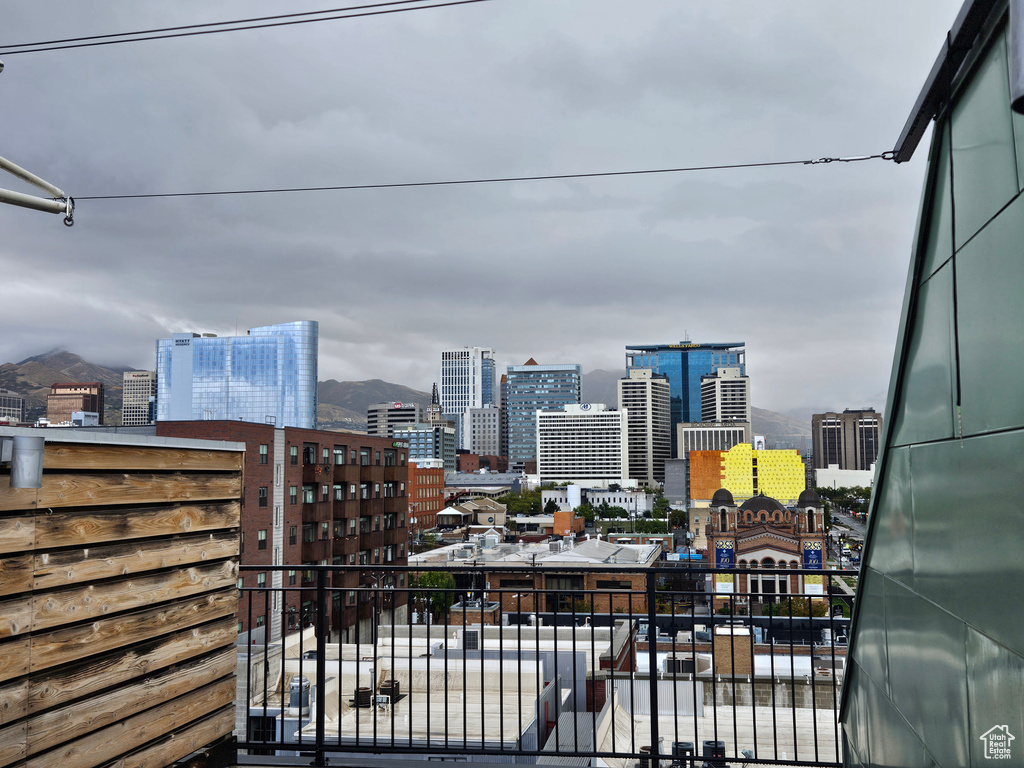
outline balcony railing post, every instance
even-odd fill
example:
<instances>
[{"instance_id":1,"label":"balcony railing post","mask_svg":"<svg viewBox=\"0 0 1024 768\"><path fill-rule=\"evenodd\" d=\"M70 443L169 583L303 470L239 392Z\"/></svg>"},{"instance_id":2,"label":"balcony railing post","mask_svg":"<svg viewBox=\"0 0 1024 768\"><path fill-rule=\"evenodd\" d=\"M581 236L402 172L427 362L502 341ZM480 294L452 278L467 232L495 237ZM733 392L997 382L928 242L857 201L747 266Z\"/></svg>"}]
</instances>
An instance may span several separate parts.
<instances>
[{"instance_id":1,"label":"balcony railing post","mask_svg":"<svg viewBox=\"0 0 1024 768\"><path fill-rule=\"evenodd\" d=\"M326 704L325 700L326 682L326 653L328 624L327 609L328 605L326 583L327 585L327 569L321 568L316 571L316 636L317 648L316 671L316 721L315 756L310 765L320 767L328 765L326 758L325 736Z\"/></svg>"},{"instance_id":2,"label":"balcony railing post","mask_svg":"<svg viewBox=\"0 0 1024 768\"><path fill-rule=\"evenodd\" d=\"M656 569L650 568L645 572L648 628L647 636L648 644L649 666L650 712L650 731L651 737L650 752L651 756L650 763L651 768L659 768L659 757L658 753L659 739L658 715L659 713L658 692L657 637L658 636L656 602Z\"/></svg>"}]
</instances>

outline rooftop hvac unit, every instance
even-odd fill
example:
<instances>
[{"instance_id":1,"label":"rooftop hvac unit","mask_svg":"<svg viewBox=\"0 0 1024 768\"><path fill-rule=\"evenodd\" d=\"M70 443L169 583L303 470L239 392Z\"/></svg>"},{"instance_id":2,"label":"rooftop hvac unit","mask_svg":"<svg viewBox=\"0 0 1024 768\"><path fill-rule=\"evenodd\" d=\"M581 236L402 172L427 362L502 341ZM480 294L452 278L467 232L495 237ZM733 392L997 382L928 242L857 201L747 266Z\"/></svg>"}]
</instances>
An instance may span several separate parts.
<instances>
[{"instance_id":1,"label":"rooftop hvac unit","mask_svg":"<svg viewBox=\"0 0 1024 768\"><path fill-rule=\"evenodd\" d=\"M478 630L466 630L463 634L463 648L466 650L479 650L479 635Z\"/></svg>"},{"instance_id":2,"label":"rooftop hvac unit","mask_svg":"<svg viewBox=\"0 0 1024 768\"><path fill-rule=\"evenodd\" d=\"M560 542L556 541L549 541L549 552L560 552Z\"/></svg>"},{"instance_id":3,"label":"rooftop hvac unit","mask_svg":"<svg viewBox=\"0 0 1024 768\"><path fill-rule=\"evenodd\" d=\"M694 661L691 657L673 656L669 656L665 662L665 672L668 674L692 674L695 670Z\"/></svg>"},{"instance_id":4,"label":"rooftop hvac unit","mask_svg":"<svg viewBox=\"0 0 1024 768\"><path fill-rule=\"evenodd\" d=\"M684 757L695 757L695 747L694 742L681 741L672 743L672 756L677 758Z\"/></svg>"}]
</instances>

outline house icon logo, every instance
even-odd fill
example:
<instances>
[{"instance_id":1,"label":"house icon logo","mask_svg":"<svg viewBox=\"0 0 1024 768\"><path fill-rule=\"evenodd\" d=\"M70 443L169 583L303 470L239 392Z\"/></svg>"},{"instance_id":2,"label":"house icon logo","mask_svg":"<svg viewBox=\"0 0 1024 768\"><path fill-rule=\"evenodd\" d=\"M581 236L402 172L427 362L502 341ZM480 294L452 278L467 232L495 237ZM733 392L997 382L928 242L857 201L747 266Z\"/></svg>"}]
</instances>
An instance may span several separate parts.
<instances>
[{"instance_id":1,"label":"house icon logo","mask_svg":"<svg viewBox=\"0 0 1024 768\"><path fill-rule=\"evenodd\" d=\"M1011 758L1011 742L1016 739L1010 732L1007 725L998 725L993 727L983 734L980 738L985 743L984 758L988 760L1002 760Z\"/></svg>"}]
</instances>

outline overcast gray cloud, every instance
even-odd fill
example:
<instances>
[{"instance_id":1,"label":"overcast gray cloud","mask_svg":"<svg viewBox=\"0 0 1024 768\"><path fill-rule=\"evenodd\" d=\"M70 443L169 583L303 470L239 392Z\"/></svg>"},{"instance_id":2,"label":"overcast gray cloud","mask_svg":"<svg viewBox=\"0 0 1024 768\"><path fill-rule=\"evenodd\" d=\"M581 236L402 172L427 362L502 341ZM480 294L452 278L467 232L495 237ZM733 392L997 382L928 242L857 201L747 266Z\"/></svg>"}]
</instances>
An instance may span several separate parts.
<instances>
[{"instance_id":1,"label":"overcast gray cloud","mask_svg":"<svg viewBox=\"0 0 1024 768\"><path fill-rule=\"evenodd\" d=\"M0 361L13 361L60 345L98 362L152 367L155 338L182 330L230 333L257 325L311 318L321 323L321 378L381 378L428 389L443 345L493 345L501 363L580 362L585 369L622 367L625 344L680 341L746 341L756 405L776 409L883 405L924 166L923 151L911 164L869 163L494 185L140 201L82 201L71 230L53 216L0 205ZM682 2L678 0L497 0L476 5L249 32L59 52L2 56L0 153L77 195L355 184L724 164L872 153L892 148L961 0L825 2L818 0ZM1 45L301 10L283 1L153 4L59 1L0 10ZM0 186L26 189L8 176Z\"/></svg>"}]
</instances>

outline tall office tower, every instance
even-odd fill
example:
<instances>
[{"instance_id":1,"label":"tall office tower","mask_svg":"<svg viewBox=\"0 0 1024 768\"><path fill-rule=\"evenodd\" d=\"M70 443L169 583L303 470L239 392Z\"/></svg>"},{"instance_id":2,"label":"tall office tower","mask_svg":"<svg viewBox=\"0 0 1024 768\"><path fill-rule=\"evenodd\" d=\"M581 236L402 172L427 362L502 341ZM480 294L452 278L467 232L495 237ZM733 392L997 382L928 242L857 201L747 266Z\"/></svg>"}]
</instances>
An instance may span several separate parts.
<instances>
[{"instance_id":1,"label":"tall office tower","mask_svg":"<svg viewBox=\"0 0 1024 768\"><path fill-rule=\"evenodd\" d=\"M250 329L246 336L220 337L210 334L181 333L157 341L157 421L226 420L271 424L280 427L316 428L317 398L318 322L298 321Z\"/></svg>"},{"instance_id":2,"label":"tall office tower","mask_svg":"<svg viewBox=\"0 0 1024 768\"><path fill-rule=\"evenodd\" d=\"M496 403L494 350L489 348L473 347L442 349L440 375L440 405L445 418L456 422L459 426L459 448L468 449L469 436L461 426L462 417L468 409Z\"/></svg>"},{"instance_id":3,"label":"tall office tower","mask_svg":"<svg viewBox=\"0 0 1024 768\"><path fill-rule=\"evenodd\" d=\"M720 367L711 375L701 377L701 422L727 422L732 421L751 422L750 379L737 367Z\"/></svg>"},{"instance_id":4,"label":"tall office tower","mask_svg":"<svg viewBox=\"0 0 1024 768\"><path fill-rule=\"evenodd\" d=\"M620 410L628 411L628 477L637 481L650 483L663 482L665 477L664 461L671 457L670 390L667 376L652 373L649 369L632 369L626 377L618 381L618 403Z\"/></svg>"},{"instance_id":5,"label":"tall office tower","mask_svg":"<svg viewBox=\"0 0 1024 768\"><path fill-rule=\"evenodd\" d=\"M71 423L72 413L77 411L94 412L98 414L100 426L104 423L104 385L101 381L87 383L56 383L51 386L51 391L47 397L47 417L51 424Z\"/></svg>"},{"instance_id":6,"label":"tall office tower","mask_svg":"<svg viewBox=\"0 0 1024 768\"><path fill-rule=\"evenodd\" d=\"M726 451L738 444L751 441L751 428L749 422L699 422L697 423L681 423L676 426L678 454L676 458L685 459L690 451L702 451L715 450Z\"/></svg>"},{"instance_id":7,"label":"tall office tower","mask_svg":"<svg viewBox=\"0 0 1024 768\"><path fill-rule=\"evenodd\" d=\"M25 399L22 395L7 389L0 388L0 419L18 424L25 421Z\"/></svg>"},{"instance_id":8,"label":"tall office tower","mask_svg":"<svg viewBox=\"0 0 1024 768\"><path fill-rule=\"evenodd\" d=\"M832 412L812 415L813 466L818 469L825 469L832 465L838 465L839 469L852 470L869 470L877 458L883 421L882 415L870 408L857 410L847 409L842 413Z\"/></svg>"},{"instance_id":9,"label":"tall office tower","mask_svg":"<svg viewBox=\"0 0 1024 768\"><path fill-rule=\"evenodd\" d=\"M540 365L532 357L522 366L507 366L504 403L507 425L507 447L510 471L522 471L526 462L535 460L537 447L536 426L536 415L538 411L556 411L567 405L580 403L582 374L580 364Z\"/></svg>"},{"instance_id":10,"label":"tall office tower","mask_svg":"<svg viewBox=\"0 0 1024 768\"><path fill-rule=\"evenodd\" d=\"M550 410L537 413L536 439L537 471L542 481L619 481L628 478L628 412L624 410L609 410L604 404L568 404L557 410Z\"/></svg>"},{"instance_id":11,"label":"tall office tower","mask_svg":"<svg viewBox=\"0 0 1024 768\"><path fill-rule=\"evenodd\" d=\"M743 342L727 343L696 343L684 341L675 344L649 345L629 345L626 350L626 369L649 368L656 373L668 375L671 397L672 453L678 456L675 429L676 424L701 421L701 377L714 374L718 367L739 367L741 375L745 374L745 350Z\"/></svg>"},{"instance_id":12,"label":"tall office tower","mask_svg":"<svg viewBox=\"0 0 1024 768\"><path fill-rule=\"evenodd\" d=\"M500 410L500 434L499 455L508 458L508 423L507 400L507 374L501 374L499 386Z\"/></svg>"},{"instance_id":13,"label":"tall office tower","mask_svg":"<svg viewBox=\"0 0 1024 768\"><path fill-rule=\"evenodd\" d=\"M374 436L393 437L396 427L425 422L426 408L417 403L390 402L386 403L370 404L367 411L367 433Z\"/></svg>"},{"instance_id":14,"label":"tall office tower","mask_svg":"<svg viewBox=\"0 0 1024 768\"><path fill-rule=\"evenodd\" d=\"M481 408L472 408L467 410L463 418L463 434L468 434L469 453L473 454L491 456L500 455L500 430L501 426L500 409L491 403Z\"/></svg>"},{"instance_id":15,"label":"tall office tower","mask_svg":"<svg viewBox=\"0 0 1024 768\"><path fill-rule=\"evenodd\" d=\"M156 371L125 371L123 375L122 402L122 426L139 426L154 423L155 419L155 406L157 391Z\"/></svg>"}]
</instances>

